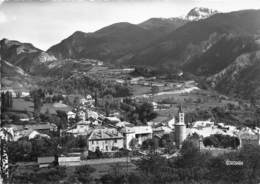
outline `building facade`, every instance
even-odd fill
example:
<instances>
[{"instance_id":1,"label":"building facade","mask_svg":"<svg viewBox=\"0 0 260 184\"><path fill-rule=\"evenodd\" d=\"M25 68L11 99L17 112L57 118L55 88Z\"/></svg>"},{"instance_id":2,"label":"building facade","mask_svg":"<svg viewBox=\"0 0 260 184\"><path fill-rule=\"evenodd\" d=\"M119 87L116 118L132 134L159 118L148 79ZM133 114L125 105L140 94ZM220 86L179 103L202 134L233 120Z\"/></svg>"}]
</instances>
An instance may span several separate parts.
<instances>
[{"instance_id":1,"label":"building facade","mask_svg":"<svg viewBox=\"0 0 260 184\"><path fill-rule=\"evenodd\" d=\"M101 129L94 129L88 138L87 142L88 148L88 150L94 152L98 149L103 152L110 152L115 150L118 149L124 148L124 138L122 134L115 129L111 128L105 128Z\"/></svg>"}]
</instances>

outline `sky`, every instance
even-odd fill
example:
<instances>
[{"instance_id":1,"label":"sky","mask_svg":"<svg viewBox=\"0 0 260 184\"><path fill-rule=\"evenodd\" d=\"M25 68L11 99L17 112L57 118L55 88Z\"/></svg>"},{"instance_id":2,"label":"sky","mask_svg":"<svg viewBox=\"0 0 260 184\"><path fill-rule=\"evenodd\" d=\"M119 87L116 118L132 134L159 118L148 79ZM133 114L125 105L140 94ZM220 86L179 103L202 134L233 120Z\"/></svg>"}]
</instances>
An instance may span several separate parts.
<instances>
[{"instance_id":1,"label":"sky","mask_svg":"<svg viewBox=\"0 0 260 184\"><path fill-rule=\"evenodd\" d=\"M105 26L118 22L128 22L136 24L153 17L161 17L166 18L184 16L194 7L205 7L224 12L234 11L244 9L260 9L260 0L90 0L87 2L83 0L65 0L68 2L61 2L62 0L58 2L32 2L22 2L10 3L0 3L0 39L5 38L18 41L31 43L41 49L45 50L69 36L76 31L93 32Z\"/></svg>"}]
</instances>

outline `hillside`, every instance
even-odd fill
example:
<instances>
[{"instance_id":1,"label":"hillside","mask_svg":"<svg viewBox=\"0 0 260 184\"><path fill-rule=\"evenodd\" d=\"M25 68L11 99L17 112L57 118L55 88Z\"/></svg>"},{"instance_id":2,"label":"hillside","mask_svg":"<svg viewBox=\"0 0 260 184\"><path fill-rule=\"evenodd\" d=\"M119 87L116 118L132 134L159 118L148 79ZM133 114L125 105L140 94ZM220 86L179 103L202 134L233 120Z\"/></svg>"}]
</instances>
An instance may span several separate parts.
<instances>
[{"instance_id":1,"label":"hillside","mask_svg":"<svg viewBox=\"0 0 260 184\"><path fill-rule=\"evenodd\" d=\"M231 35L235 36L248 35L254 35L259 34L260 26L260 10L247 10L243 11L219 14L214 15L209 18L202 20L188 23L174 31L168 35L161 39L156 43L146 48L135 54L131 59L125 60L126 63L133 64L138 64L154 66L162 66L166 67L173 66L180 66L190 62L195 58L202 55L215 44L222 39L224 35Z\"/></svg>"},{"instance_id":2,"label":"hillside","mask_svg":"<svg viewBox=\"0 0 260 184\"><path fill-rule=\"evenodd\" d=\"M11 89L18 90L18 91L22 89L28 89L35 86L36 85L35 82L29 74L19 67L15 66L7 61L1 60L0 71L1 69L1 87L4 89Z\"/></svg>"},{"instance_id":3,"label":"hillside","mask_svg":"<svg viewBox=\"0 0 260 184\"><path fill-rule=\"evenodd\" d=\"M0 40L0 55L3 60L7 61L12 64L19 67L28 73L36 73L38 67L45 64L49 62L55 61L57 59L53 56L51 56L45 52L33 46L32 44L28 43L22 43L17 41L5 39Z\"/></svg>"},{"instance_id":4,"label":"hillside","mask_svg":"<svg viewBox=\"0 0 260 184\"><path fill-rule=\"evenodd\" d=\"M58 44L53 46L46 52L36 48L31 44L3 39L1 42L0 53L2 58L15 66L22 68L26 73L43 76L51 78L68 77L73 74L88 71L91 67L93 61L97 60L123 65L141 65L155 68L159 71L176 71L182 70L186 73L190 73L203 78L207 78L212 87L223 93L239 96L246 98L257 95L258 91L258 65L254 63L251 67L252 58L251 54L259 51L260 25L260 10L246 10L228 13L216 13L215 11L205 10L206 12L214 14L208 18L200 16L201 20L191 21L187 21L183 19L160 19L156 18L150 19L138 25L123 22L110 25L99 30L93 33L86 33L78 31ZM248 67L244 67L238 71L238 82L227 83L232 80L229 75L236 65L238 58L242 57L246 57L249 53L250 57L244 61ZM230 71L223 75L223 71ZM197 11L203 11L199 9L194 9ZM254 85L250 85L251 80ZM259 60L257 56L255 60Z\"/></svg>"},{"instance_id":5,"label":"hillside","mask_svg":"<svg viewBox=\"0 0 260 184\"><path fill-rule=\"evenodd\" d=\"M232 63L233 63L236 58L242 54L245 53L251 52L257 50L258 48L257 44L255 43L255 39L251 36L237 36L230 34L231 35L226 35L224 34L217 42L208 49L204 51L201 55L196 56L188 63L184 64L183 69L196 75L203 76L208 76L212 75L221 70L227 67Z\"/></svg>"},{"instance_id":6,"label":"hillside","mask_svg":"<svg viewBox=\"0 0 260 184\"><path fill-rule=\"evenodd\" d=\"M137 53L150 45L156 44L158 39L159 40L189 22L188 18L189 13L186 18L152 18L137 25L124 22L113 24L95 32L91 33L86 33L79 31L77 31L69 37L57 44L48 49L48 53L55 56L60 59L78 59L82 58L95 59L116 63L120 63L133 57ZM208 10L207 17L210 17L215 11L200 8L196 8L192 10L193 14L195 11L199 14ZM204 17L197 17L196 21L201 18L205 18L206 14Z\"/></svg>"},{"instance_id":7,"label":"hillside","mask_svg":"<svg viewBox=\"0 0 260 184\"><path fill-rule=\"evenodd\" d=\"M131 52L138 49L148 45L154 38L154 34L150 31L129 23L117 23L101 29L93 33L76 32L68 38L64 40L60 43L50 48L47 52L54 55L59 58L72 58L76 59L83 58L97 59L107 61L111 61L116 58L120 57Z\"/></svg>"},{"instance_id":8,"label":"hillside","mask_svg":"<svg viewBox=\"0 0 260 184\"><path fill-rule=\"evenodd\" d=\"M189 22L188 20L180 18L152 18L139 24L139 26L143 28L148 30L152 30L152 31L162 35L165 35L171 32L172 32L178 28L182 26L188 22Z\"/></svg>"},{"instance_id":9,"label":"hillside","mask_svg":"<svg viewBox=\"0 0 260 184\"><path fill-rule=\"evenodd\" d=\"M253 97L259 99L260 99L260 49L259 51L243 54L237 58L231 65L224 69L220 72L212 76L207 79L211 86L220 92L242 98L249 98Z\"/></svg>"}]
</instances>

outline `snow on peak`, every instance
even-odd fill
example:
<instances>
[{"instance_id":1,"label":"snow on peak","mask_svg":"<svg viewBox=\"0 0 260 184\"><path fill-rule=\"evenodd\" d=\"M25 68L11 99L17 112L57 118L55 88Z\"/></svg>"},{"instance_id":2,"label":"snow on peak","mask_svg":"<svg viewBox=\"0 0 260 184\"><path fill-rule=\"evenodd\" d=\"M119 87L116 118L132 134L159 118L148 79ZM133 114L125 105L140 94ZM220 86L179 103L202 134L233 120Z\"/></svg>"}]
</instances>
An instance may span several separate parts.
<instances>
[{"instance_id":1,"label":"snow on peak","mask_svg":"<svg viewBox=\"0 0 260 184\"><path fill-rule=\"evenodd\" d=\"M217 11L212 9L200 7L195 7L197 8L194 8L191 10L189 12L186 16L186 20L187 19L191 21L196 21L201 19L205 19L217 13L220 13Z\"/></svg>"}]
</instances>

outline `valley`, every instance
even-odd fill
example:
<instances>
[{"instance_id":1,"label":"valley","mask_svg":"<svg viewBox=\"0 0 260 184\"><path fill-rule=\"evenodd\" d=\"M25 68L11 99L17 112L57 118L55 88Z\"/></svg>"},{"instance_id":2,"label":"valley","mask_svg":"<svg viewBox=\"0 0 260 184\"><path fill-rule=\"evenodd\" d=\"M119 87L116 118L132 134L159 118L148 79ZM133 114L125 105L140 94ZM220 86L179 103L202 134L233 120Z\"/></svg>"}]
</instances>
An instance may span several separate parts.
<instances>
[{"instance_id":1,"label":"valley","mask_svg":"<svg viewBox=\"0 0 260 184\"><path fill-rule=\"evenodd\" d=\"M78 30L60 42L45 50L39 49L32 44L4 38L0 41L1 97L1 176L10 183L65 183L102 183L137 184L182 183L250 183L259 182L259 164L260 125L260 10L243 10L224 13L207 8L198 7L191 9L186 16L169 18L151 18L138 24L123 22L115 23L93 32L85 32ZM252 165L243 167L229 167L231 157ZM4 163L7 167L4 171Z\"/></svg>"}]
</instances>

